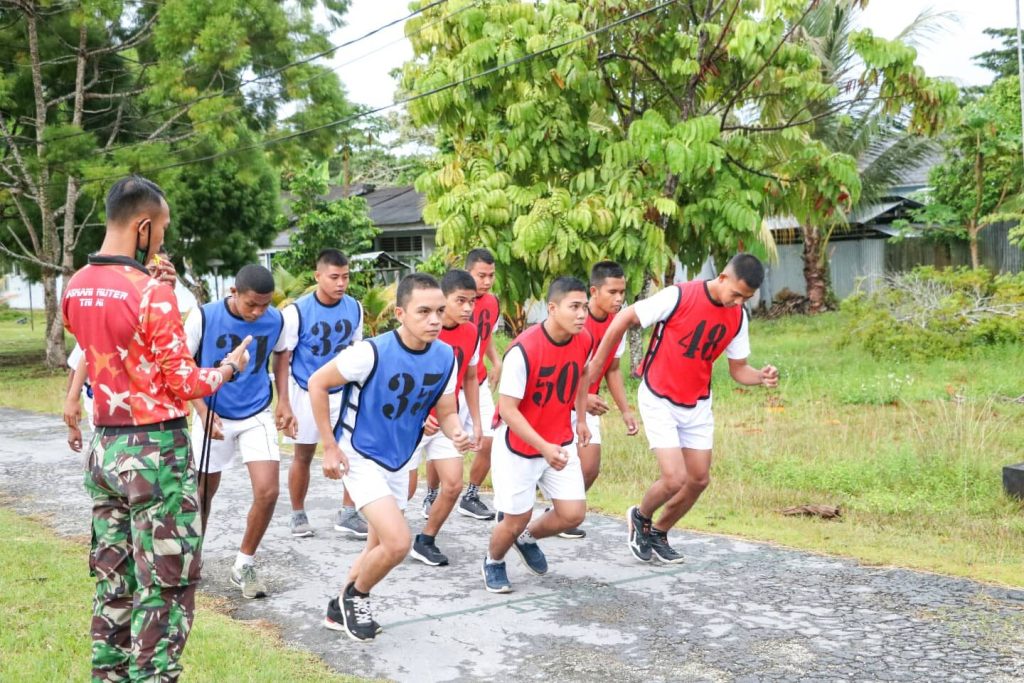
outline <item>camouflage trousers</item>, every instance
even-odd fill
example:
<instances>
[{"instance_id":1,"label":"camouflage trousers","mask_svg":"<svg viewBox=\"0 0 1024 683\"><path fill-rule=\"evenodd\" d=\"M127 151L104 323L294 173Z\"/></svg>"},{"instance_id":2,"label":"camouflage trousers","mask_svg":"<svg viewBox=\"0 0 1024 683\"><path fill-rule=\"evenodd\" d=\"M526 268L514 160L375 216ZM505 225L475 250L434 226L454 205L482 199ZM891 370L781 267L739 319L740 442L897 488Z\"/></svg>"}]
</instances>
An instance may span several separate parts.
<instances>
[{"instance_id":1,"label":"camouflage trousers","mask_svg":"<svg viewBox=\"0 0 1024 683\"><path fill-rule=\"evenodd\" d=\"M181 673L179 660L186 643L194 615L194 594L199 575L202 540L196 474L191 462L190 442L186 429L103 435L102 429L92 438L84 483L93 500L90 568L96 582L92 622L92 680L105 682L124 681L175 681Z\"/></svg>"}]
</instances>

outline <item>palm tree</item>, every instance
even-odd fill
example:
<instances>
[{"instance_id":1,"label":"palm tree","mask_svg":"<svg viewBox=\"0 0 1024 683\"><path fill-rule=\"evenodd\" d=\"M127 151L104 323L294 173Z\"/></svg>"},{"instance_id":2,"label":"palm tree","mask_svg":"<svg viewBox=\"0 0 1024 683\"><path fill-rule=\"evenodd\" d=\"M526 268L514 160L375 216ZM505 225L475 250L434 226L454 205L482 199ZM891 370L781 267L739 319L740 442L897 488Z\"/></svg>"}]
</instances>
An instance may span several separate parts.
<instances>
[{"instance_id":1,"label":"palm tree","mask_svg":"<svg viewBox=\"0 0 1024 683\"><path fill-rule=\"evenodd\" d=\"M807 16L801 25L799 35L820 59L824 79L836 86L836 95L831 102L810 108L811 116L818 116L811 135L834 151L850 155L857 160L862 186L860 198L848 211L853 213L881 200L907 171L917 168L928 158L940 150L935 140L907 133L905 117L901 114L887 114L873 87L863 83L856 72L859 66L849 40L856 27L859 5L841 0L823 0ZM826 254L828 242L833 232L846 227L846 216L839 216L827 225L802 225L804 274L810 313L826 310L829 285ZM949 16L945 14L924 12L902 30L897 39L910 45L919 44L940 29Z\"/></svg>"},{"instance_id":2,"label":"palm tree","mask_svg":"<svg viewBox=\"0 0 1024 683\"><path fill-rule=\"evenodd\" d=\"M297 274L293 274L279 264L273 270L275 289L271 302L278 308L283 308L304 294L312 290L316 287L312 271L307 271Z\"/></svg>"}]
</instances>

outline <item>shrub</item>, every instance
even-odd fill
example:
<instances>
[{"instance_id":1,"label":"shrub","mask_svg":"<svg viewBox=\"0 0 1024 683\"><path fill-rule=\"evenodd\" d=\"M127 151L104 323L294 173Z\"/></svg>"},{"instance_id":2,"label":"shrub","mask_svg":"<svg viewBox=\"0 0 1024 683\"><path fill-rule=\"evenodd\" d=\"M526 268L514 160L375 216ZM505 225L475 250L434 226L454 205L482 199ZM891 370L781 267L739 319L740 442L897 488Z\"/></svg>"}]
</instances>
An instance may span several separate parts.
<instances>
[{"instance_id":1,"label":"shrub","mask_svg":"<svg viewBox=\"0 0 1024 683\"><path fill-rule=\"evenodd\" d=\"M852 296L843 303L842 310L848 315L849 323L842 343L859 342L874 356L882 358L918 359L937 358L961 358L984 346L1024 342L1024 274L994 276L986 269L962 268L939 270L927 265L908 272L888 275L879 289L871 293Z\"/></svg>"}]
</instances>

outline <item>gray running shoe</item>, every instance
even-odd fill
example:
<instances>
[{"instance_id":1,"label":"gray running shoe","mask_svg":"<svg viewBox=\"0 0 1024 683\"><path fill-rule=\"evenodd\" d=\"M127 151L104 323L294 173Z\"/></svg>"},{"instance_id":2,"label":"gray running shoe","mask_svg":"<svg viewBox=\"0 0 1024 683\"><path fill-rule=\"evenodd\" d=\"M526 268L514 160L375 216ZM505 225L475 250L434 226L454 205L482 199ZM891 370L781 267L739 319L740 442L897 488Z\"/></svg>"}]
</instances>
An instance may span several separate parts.
<instances>
[{"instance_id":1,"label":"gray running shoe","mask_svg":"<svg viewBox=\"0 0 1024 683\"><path fill-rule=\"evenodd\" d=\"M259 576L254 564L247 564L240 569L233 567L230 579L231 583L240 589L244 598L250 599L263 598L267 596L268 592L265 584Z\"/></svg>"},{"instance_id":2,"label":"gray running shoe","mask_svg":"<svg viewBox=\"0 0 1024 683\"><path fill-rule=\"evenodd\" d=\"M309 537L314 535L313 529L309 523L306 513L302 511L292 513L289 525L291 532L294 537Z\"/></svg>"},{"instance_id":3,"label":"gray running shoe","mask_svg":"<svg viewBox=\"0 0 1024 683\"><path fill-rule=\"evenodd\" d=\"M434 499L428 496L426 496L423 501L422 506L422 519L429 519L430 512Z\"/></svg>"},{"instance_id":4,"label":"gray running shoe","mask_svg":"<svg viewBox=\"0 0 1024 683\"><path fill-rule=\"evenodd\" d=\"M462 515L481 520L492 520L495 516L494 512L489 509L486 504L481 501L479 497L475 495L471 496L467 495L463 495L457 508L457 512Z\"/></svg>"},{"instance_id":5,"label":"gray running shoe","mask_svg":"<svg viewBox=\"0 0 1024 683\"><path fill-rule=\"evenodd\" d=\"M344 535L359 539L366 539L368 535L368 527L366 521L361 517L357 511L346 512L345 510L340 510L335 514L334 529Z\"/></svg>"}]
</instances>

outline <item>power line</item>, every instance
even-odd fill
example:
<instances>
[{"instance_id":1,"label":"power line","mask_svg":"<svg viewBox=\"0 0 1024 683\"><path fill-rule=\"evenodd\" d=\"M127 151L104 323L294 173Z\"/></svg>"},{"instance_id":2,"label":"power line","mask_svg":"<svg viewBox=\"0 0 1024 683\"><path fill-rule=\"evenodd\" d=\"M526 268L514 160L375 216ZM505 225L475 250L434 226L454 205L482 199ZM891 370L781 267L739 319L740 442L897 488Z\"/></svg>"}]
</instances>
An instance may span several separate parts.
<instances>
[{"instance_id":1,"label":"power line","mask_svg":"<svg viewBox=\"0 0 1024 683\"><path fill-rule=\"evenodd\" d=\"M479 5L484 0L476 0L471 3L435 19L409 34L341 63L329 70L318 72L306 79L297 82L293 85L304 85L317 79L322 78L386 48L401 42L449 19ZM213 123L244 109L242 104L233 104L214 116L208 118L190 122L191 128L208 123ZM111 154L147 144L153 144L154 140L144 139L115 145L101 152L105 155ZM149 134L133 131L125 131L133 134L142 135ZM131 119L138 122L141 118Z\"/></svg>"},{"instance_id":2,"label":"power line","mask_svg":"<svg viewBox=\"0 0 1024 683\"><path fill-rule=\"evenodd\" d=\"M143 174L148 174L215 160L238 153L252 150L291 140L332 128L446 91L554 51L575 43L598 35L618 26L625 24L675 4L679 0L665 0L658 4L625 16L615 21L575 37L525 55L458 80L409 97L399 99L392 103L337 120L292 133L189 160L185 160L138 171ZM120 179L122 175L83 179L81 185Z\"/></svg>"},{"instance_id":3,"label":"power line","mask_svg":"<svg viewBox=\"0 0 1024 683\"><path fill-rule=\"evenodd\" d=\"M353 39L332 46L327 49L273 69L269 72L216 92L204 94L193 99L149 112L133 120L144 120L174 110L185 110L201 102L235 92L249 85L270 79L288 70L332 54L343 48L356 44L398 24L445 3L449 0L434 0L428 4L401 17L388 22L369 31ZM94 131L80 131L52 138L47 142L55 142L91 134ZM36 140L22 136L11 136L21 139L23 146L38 144ZM307 79L306 84L314 79Z\"/></svg>"}]
</instances>

